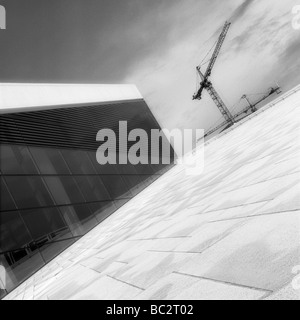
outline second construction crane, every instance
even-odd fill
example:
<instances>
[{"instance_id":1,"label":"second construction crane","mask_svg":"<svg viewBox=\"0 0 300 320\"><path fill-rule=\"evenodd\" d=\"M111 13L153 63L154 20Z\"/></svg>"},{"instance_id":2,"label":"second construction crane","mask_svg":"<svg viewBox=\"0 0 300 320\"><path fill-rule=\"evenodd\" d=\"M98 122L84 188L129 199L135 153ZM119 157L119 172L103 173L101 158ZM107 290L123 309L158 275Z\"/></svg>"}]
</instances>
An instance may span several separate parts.
<instances>
[{"instance_id":1,"label":"second construction crane","mask_svg":"<svg viewBox=\"0 0 300 320\"><path fill-rule=\"evenodd\" d=\"M269 89L269 90L264 96L254 103L251 103L247 96L243 95L241 99L245 99L248 105L248 106L241 111L235 114L234 118L236 122L239 121L244 118L242 114L247 114L250 110L252 113L258 111L257 107L260 103L268 98L275 93L279 94L281 93L281 89L278 85L275 87L273 87ZM205 139L208 135L209 136L225 126L226 126L225 129L228 128L228 124L230 127L230 125L227 120L220 124L216 127L212 129L207 132L206 133L204 137Z\"/></svg>"},{"instance_id":2,"label":"second construction crane","mask_svg":"<svg viewBox=\"0 0 300 320\"><path fill-rule=\"evenodd\" d=\"M220 52L225 39L229 29L232 23L226 22L220 35L213 53L206 71L202 74L201 66L196 67L201 79L200 87L193 97L193 100L201 100L203 90L206 89L209 94L224 117L227 122L232 125L236 122L234 118L217 92L214 88L210 80L209 79L218 56Z\"/></svg>"}]
</instances>

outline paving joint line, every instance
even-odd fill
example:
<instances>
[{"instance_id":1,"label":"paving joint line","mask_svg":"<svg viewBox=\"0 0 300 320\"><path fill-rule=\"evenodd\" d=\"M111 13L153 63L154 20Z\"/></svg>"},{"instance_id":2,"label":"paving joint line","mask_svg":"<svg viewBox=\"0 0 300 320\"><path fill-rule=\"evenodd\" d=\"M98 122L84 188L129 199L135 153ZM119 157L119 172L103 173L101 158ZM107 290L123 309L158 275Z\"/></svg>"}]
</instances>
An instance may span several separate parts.
<instances>
[{"instance_id":1,"label":"paving joint line","mask_svg":"<svg viewBox=\"0 0 300 320\"><path fill-rule=\"evenodd\" d=\"M246 289L249 289L262 292L269 293L273 293L274 291L267 289L255 287L245 285L231 282L227 281L224 281L216 279L193 275L179 272L175 271L172 272L172 273L184 276L195 278L201 280L205 280L214 282L228 285L232 286L239 287Z\"/></svg>"},{"instance_id":2,"label":"paving joint line","mask_svg":"<svg viewBox=\"0 0 300 320\"><path fill-rule=\"evenodd\" d=\"M252 218L259 217L263 217L271 215L282 214L286 214L295 212L300 211L300 208L297 209L289 210L274 212L270 213L266 213L251 215L240 217L235 217L226 219L216 220L209 221L206 223L211 223L227 221L236 220Z\"/></svg>"},{"instance_id":3,"label":"paving joint line","mask_svg":"<svg viewBox=\"0 0 300 320\"><path fill-rule=\"evenodd\" d=\"M191 238L191 236L183 236L179 237L169 237L157 238L153 238L137 239L128 239L125 241L143 241L158 240L163 240L174 239L178 239Z\"/></svg>"},{"instance_id":4,"label":"paving joint line","mask_svg":"<svg viewBox=\"0 0 300 320\"><path fill-rule=\"evenodd\" d=\"M122 283L133 287L140 290L145 291L145 289L143 288L141 288L132 284L126 282L122 280L121 280L109 275L105 275L108 277L114 280Z\"/></svg>"},{"instance_id":5,"label":"paving joint line","mask_svg":"<svg viewBox=\"0 0 300 320\"><path fill-rule=\"evenodd\" d=\"M275 198L270 199L261 201L254 202L252 203L247 203L240 205L238 205L230 207L223 208L209 211L205 211L201 214L213 213L215 212L222 211L232 209L243 207L251 205L263 203L268 202L275 200ZM199 214L194 214L197 215Z\"/></svg>"},{"instance_id":6,"label":"paving joint line","mask_svg":"<svg viewBox=\"0 0 300 320\"><path fill-rule=\"evenodd\" d=\"M296 174L300 173L300 171L295 171L297 172L292 172L287 174L272 178L264 180L251 184L244 186L239 187L241 188L236 189L232 189L228 191L225 191L225 193L233 192L236 191L246 188L254 186L260 184L270 181L271 181L286 177Z\"/></svg>"},{"instance_id":7,"label":"paving joint line","mask_svg":"<svg viewBox=\"0 0 300 320\"><path fill-rule=\"evenodd\" d=\"M156 250L146 250L149 252L164 253L170 253L185 254L200 254L203 252L199 252L185 251L172 251Z\"/></svg>"}]
</instances>

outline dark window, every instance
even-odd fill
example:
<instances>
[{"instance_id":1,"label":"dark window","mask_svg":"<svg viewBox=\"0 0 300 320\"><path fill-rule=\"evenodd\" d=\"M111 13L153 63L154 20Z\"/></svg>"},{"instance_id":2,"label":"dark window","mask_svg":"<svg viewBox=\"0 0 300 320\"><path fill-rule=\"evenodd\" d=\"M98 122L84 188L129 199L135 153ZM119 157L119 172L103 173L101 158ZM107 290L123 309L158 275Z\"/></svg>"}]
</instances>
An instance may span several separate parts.
<instances>
[{"instance_id":1,"label":"dark window","mask_svg":"<svg viewBox=\"0 0 300 320\"><path fill-rule=\"evenodd\" d=\"M49 193L44 184L44 183L40 177L25 177L20 176L18 177L5 177L6 182L16 202L19 209L31 208L49 206L53 205L53 202Z\"/></svg>"},{"instance_id":2,"label":"dark window","mask_svg":"<svg viewBox=\"0 0 300 320\"><path fill-rule=\"evenodd\" d=\"M129 163L125 165L118 165L119 172L124 175L137 175L138 173L135 167L137 166L131 164L131 163L127 162Z\"/></svg>"},{"instance_id":3,"label":"dark window","mask_svg":"<svg viewBox=\"0 0 300 320\"><path fill-rule=\"evenodd\" d=\"M118 175L102 175L101 178L112 199L115 199L132 197L129 186L127 186L122 178L122 176Z\"/></svg>"},{"instance_id":4,"label":"dark window","mask_svg":"<svg viewBox=\"0 0 300 320\"><path fill-rule=\"evenodd\" d=\"M84 203L85 201L75 181L72 177L46 177L44 178L46 182L46 183L49 188L57 205L64 205L76 203Z\"/></svg>"},{"instance_id":5,"label":"dark window","mask_svg":"<svg viewBox=\"0 0 300 320\"><path fill-rule=\"evenodd\" d=\"M95 168L98 174L106 175L115 174L119 174L118 165L110 164L102 165L97 162L96 156L96 152L88 152L89 157ZM117 157L117 164L118 162L118 155Z\"/></svg>"},{"instance_id":6,"label":"dark window","mask_svg":"<svg viewBox=\"0 0 300 320\"><path fill-rule=\"evenodd\" d=\"M144 186L145 187L149 185L159 177L160 176L150 175L140 175L139 177L141 181Z\"/></svg>"},{"instance_id":7,"label":"dark window","mask_svg":"<svg viewBox=\"0 0 300 320\"><path fill-rule=\"evenodd\" d=\"M106 202L102 202L89 204L89 207L91 211L95 216L98 222L102 222L104 220L114 212L117 208L113 201L108 201Z\"/></svg>"},{"instance_id":8,"label":"dark window","mask_svg":"<svg viewBox=\"0 0 300 320\"><path fill-rule=\"evenodd\" d=\"M38 166L41 173L44 174L55 174L53 175L62 174L70 174L70 172L67 166L67 165L59 151L59 150L47 148L38 148L30 147L30 150Z\"/></svg>"},{"instance_id":9,"label":"dark window","mask_svg":"<svg viewBox=\"0 0 300 320\"><path fill-rule=\"evenodd\" d=\"M68 238L70 239L62 240L56 240L53 242L46 243L39 249L41 254L46 262L48 263L50 261L58 255L76 241L79 238Z\"/></svg>"},{"instance_id":10,"label":"dark window","mask_svg":"<svg viewBox=\"0 0 300 320\"><path fill-rule=\"evenodd\" d=\"M0 181L1 194L0 203L1 211L14 210L16 209L16 207L12 198L6 186L3 178L1 178Z\"/></svg>"},{"instance_id":11,"label":"dark window","mask_svg":"<svg viewBox=\"0 0 300 320\"><path fill-rule=\"evenodd\" d=\"M0 162L1 172L4 174L37 174L38 172L31 156L26 146L0 145Z\"/></svg>"},{"instance_id":12,"label":"dark window","mask_svg":"<svg viewBox=\"0 0 300 320\"><path fill-rule=\"evenodd\" d=\"M46 263L52 259L66 248L75 241L71 232L69 228L66 224L61 215L60 211L56 208L46 208L48 209L28 210L21 212L21 214L31 234L34 241L33 245L37 250L38 248Z\"/></svg>"},{"instance_id":13,"label":"dark window","mask_svg":"<svg viewBox=\"0 0 300 320\"><path fill-rule=\"evenodd\" d=\"M60 211L56 208L45 208L43 209L29 210L21 211L21 214L32 236L33 240L42 242L41 243L45 242L52 241L59 239L68 238L72 236L68 228L61 215Z\"/></svg>"},{"instance_id":14,"label":"dark window","mask_svg":"<svg viewBox=\"0 0 300 320\"><path fill-rule=\"evenodd\" d=\"M68 225L74 237L75 236L79 236L83 235L98 224L98 223L91 211L89 209L88 205L77 205L75 206L61 207L60 209L64 218L64 219Z\"/></svg>"},{"instance_id":15,"label":"dark window","mask_svg":"<svg viewBox=\"0 0 300 320\"><path fill-rule=\"evenodd\" d=\"M139 192L143 190L144 186L144 185L140 176L136 175L124 175L123 178L126 183L130 188L131 192L134 196L139 193Z\"/></svg>"},{"instance_id":16,"label":"dark window","mask_svg":"<svg viewBox=\"0 0 300 320\"><path fill-rule=\"evenodd\" d=\"M83 194L87 202L92 202L99 201L110 200L110 197L100 178L96 176L80 176L75 178L77 182L79 187Z\"/></svg>"},{"instance_id":17,"label":"dark window","mask_svg":"<svg viewBox=\"0 0 300 320\"><path fill-rule=\"evenodd\" d=\"M138 174L144 174L148 175L150 174L154 174L154 172L153 168L149 163L148 165L138 164L139 165L135 165L135 170L136 170Z\"/></svg>"},{"instance_id":18,"label":"dark window","mask_svg":"<svg viewBox=\"0 0 300 320\"><path fill-rule=\"evenodd\" d=\"M16 250L24 247L30 243L32 239L23 221L22 220L18 211L14 211L12 212L0 212L0 222L1 220L0 229L0 235L1 243L0 241L1 252L12 250Z\"/></svg>"},{"instance_id":19,"label":"dark window","mask_svg":"<svg viewBox=\"0 0 300 320\"><path fill-rule=\"evenodd\" d=\"M97 173L94 168L90 159L85 151L77 150L61 150L62 154L68 165L73 175L74 174L97 174Z\"/></svg>"}]
</instances>

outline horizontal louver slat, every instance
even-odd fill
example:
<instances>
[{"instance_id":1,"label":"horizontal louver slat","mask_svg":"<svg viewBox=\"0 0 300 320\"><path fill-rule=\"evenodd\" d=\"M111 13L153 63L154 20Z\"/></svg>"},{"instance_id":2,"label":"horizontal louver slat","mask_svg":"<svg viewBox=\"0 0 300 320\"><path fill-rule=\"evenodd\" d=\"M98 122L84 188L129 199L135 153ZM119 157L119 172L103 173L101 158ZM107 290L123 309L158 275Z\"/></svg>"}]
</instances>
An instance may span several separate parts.
<instances>
[{"instance_id":1,"label":"horizontal louver slat","mask_svg":"<svg viewBox=\"0 0 300 320\"><path fill-rule=\"evenodd\" d=\"M0 122L1 129L0 136L0 143L18 144L49 147L74 148L90 150L96 151L101 143L96 141L96 136L98 131L105 128L112 129L116 134L118 139L119 131L119 121L128 121L128 131L138 128L144 129L149 135L152 129L160 129L144 101L128 102L105 105L76 107L55 109L8 114L0 115ZM135 143L133 142L128 142L128 150ZM117 152L119 151L119 147L117 143ZM148 144L150 150L150 140Z\"/></svg>"}]
</instances>

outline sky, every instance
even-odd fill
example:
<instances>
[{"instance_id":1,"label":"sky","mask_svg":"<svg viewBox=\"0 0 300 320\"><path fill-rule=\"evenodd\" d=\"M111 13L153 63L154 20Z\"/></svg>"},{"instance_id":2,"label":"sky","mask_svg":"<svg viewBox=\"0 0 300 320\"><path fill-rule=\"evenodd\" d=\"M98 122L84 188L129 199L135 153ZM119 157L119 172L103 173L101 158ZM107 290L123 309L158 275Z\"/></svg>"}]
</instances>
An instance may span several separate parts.
<instances>
[{"instance_id":1,"label":"sky","mask_svg":"<svg viewBox=\"0 0 300 320\"><path fill-rule=\"evenodd\" d=\"M292 9L300 0L294 0L156 0L0 0L0 4L6 8L7 20L7 30L0 30L0 82L89 83L131 83L136 84L161 126L168 129L178 128L208 129L222 121L222 116L208 95L204 93L202 101L191 101L197 85L196 68L214 44L226 20L230 20L232 24L211 77L214 86L232 113L236 112L243 108L243 103L237 104L243 94L251 94L252 102L261 97L255 93L263 93L278 82L285 92L300 83L300 31L292 28Z\"/></svg>"}]
</instances>

